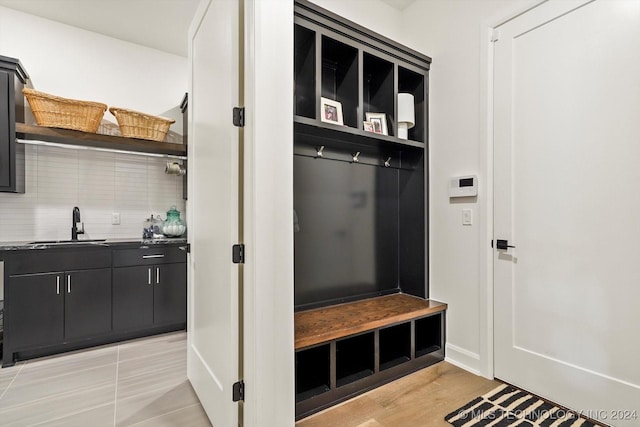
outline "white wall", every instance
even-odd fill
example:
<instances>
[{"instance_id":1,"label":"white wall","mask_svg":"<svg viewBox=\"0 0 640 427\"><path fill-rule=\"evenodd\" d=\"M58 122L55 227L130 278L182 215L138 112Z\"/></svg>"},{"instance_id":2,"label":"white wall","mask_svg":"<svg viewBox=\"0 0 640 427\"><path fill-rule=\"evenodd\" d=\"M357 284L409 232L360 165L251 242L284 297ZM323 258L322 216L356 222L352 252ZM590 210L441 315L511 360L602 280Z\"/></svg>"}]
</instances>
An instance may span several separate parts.
<instances>
[{"instance_id":1,"label":"white wall","mask_svg":"<svg viewBox=\"0 0 640 427\"><path fill-rule=\"evenodd\" d=\"M490 173L487 168L487 113L486 102L488 58L488 28L535 4L536 0L434 0L424 1L418 0L403 11L400 41L434 58L430 74L430 236L431 258L430 275L431 297L448 303L447 324L447 359L472 371L492 375L491 337L488 333L492 323L491 313L487 311L487 302L491 297L489 280L490 228L491 219L487 216ZM454 176L477 173L479 177L479 194L476 200L465 200L460 203L450 201L447 192L448 180ZM462 226L461 217L463 208L473 209L473 226Z\"/></svg>"},{"instance_id":2,"label":"white wall","mask_svg":"<svg viewBox=\"0 0 640 427\"><path fill-rule=\"evenodd\" d=\"M29 74L35 89L69 98L101 102L111 106L122 107L157 115L175 110L187 89L187 58L181 57L52 21L0 6L0 55L19 58ZM115 122L114 117L107 111L105 119ZM182 134L182 127L175 123L173 129Z\"/></svg>"},{"instance_id":3,"label":"white wall","mask_svg":"<svg viewBox=\"0 0 640 427\"><path fill-rule=\"evenodd\" d=\"M141 237L143 220L153 213L163 215L173 203L183 212L182 179L164 174L165 161L132 155L108 154L47 147L26 147L26 195L0 193L0 241L70 239L71 209L79 205L88 236L92 238ZM187 86L187 59L5 8L0 6L0 55L19 58L30 75L34 87L45 92L71 98L90 100L164 116L171 111L176 113ZM111 212L121 213L121 225L111 225ZM174 125L175 131L182 134L181 121ZM104 119L114 121L113 117L107 112Z\"/></svg>"},{"instance_id":4,"label":"white wall","mask_svg":"<svg viewBox=\"0 0 640 427\"><path fill-rule=\"evenodd\" d=\"M402 13L398 10L380 0L310 0L315 4L343 17L393 40L398 40L401 31L402 19Z\"/></svg>"}]
</instances>

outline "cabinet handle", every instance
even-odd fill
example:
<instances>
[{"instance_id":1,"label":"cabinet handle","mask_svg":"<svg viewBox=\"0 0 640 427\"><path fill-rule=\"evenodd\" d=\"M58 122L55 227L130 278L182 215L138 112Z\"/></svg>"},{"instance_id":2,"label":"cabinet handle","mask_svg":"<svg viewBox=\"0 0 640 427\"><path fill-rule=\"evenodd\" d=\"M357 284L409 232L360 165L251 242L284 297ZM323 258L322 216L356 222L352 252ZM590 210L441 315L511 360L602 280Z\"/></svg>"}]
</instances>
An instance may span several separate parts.
<instances>
[{"instance_id":1,"label":"cabinet handle","mask_svg":"<svg viewBox=\"0 0 640 427\"><path fill-rule=\"evenodd\" d=\"M143 255L142 259L159 258L164 258L165 255L163 254L157 254L155 255Z\"/></svg>"},{"instance_id":2,"label":"cabinet handle","mask_svg":"<svg viewBox=\"0 0 640 427\"><path fill-rule=\"evenodd\" d=\"M148 268L148 283L149 285L153 284L151 282L151 268Z\"/></svg>"},{"instance_id":3,"label":"cabinet handle","mask_svg":"<svg viewBox=\"0 0 640 427\"><path fill-rule=\"evenodd\" d=\"M67 275L67 291L70 295L71 291L71 284L70 275Z\"/></svg>"},{"instance_id":4,"label":"cabinet handle","mask_svg":"<svg viewBox=\"0 0 640 427\"><path fill-rule=\"evenodd\" d=\"M59 294L60 296L60 276L57 276L56 279L57 279L56 282L57 288L56 286L57 291L56 291L58 296Z\"/></svg>"},{"instance_id":5,"label":"cabinet handle","mask_svg":"<svg viewBox=\"0 0 640 427\"><path fill-rule=\"evenodd\" d=\"M160 280L160 271L159 267L156 267L156 284L159 284Z\"/></svg>"}]
</instances>

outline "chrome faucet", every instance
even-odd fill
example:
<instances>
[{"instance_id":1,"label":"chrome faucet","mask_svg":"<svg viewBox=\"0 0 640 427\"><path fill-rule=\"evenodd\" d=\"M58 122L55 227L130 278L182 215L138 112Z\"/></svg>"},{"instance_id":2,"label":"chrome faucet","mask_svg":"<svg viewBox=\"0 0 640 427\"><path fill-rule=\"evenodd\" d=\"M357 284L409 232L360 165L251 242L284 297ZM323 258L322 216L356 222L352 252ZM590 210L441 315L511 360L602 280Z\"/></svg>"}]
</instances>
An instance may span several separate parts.
<instances>
[{"instance_id":1,"label":"chrome faucet","mask_svg":"<svg viewBox=\"0 0 640 427\"><path fill-rule=\"evenodd\" d=\"M85 224L81 223L80 211L78 207L74 207L73 209L72 216L72 227L71 231L72 235L72 240L78 240L78 236L79 234L83 234L85 233L84 229L84 225ZM78 228L78 224L81 224L81 228L79 230Z\"/></svg>"}]
</instances>

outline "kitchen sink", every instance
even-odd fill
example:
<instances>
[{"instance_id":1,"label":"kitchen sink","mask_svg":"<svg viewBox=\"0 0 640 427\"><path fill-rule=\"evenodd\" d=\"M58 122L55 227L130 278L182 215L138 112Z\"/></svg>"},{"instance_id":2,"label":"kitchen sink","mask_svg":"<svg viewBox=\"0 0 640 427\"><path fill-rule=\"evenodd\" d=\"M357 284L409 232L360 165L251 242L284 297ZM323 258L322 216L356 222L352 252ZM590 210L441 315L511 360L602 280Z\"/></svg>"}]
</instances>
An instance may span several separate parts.
<instances>
[{"instance_id":1,"label":"kitchen sink","mask_svg":"<svg viewBox=\"0 0 640 427\"><path fill-rule=\"evenodd\" d=\"M94 244L99 244L106 241L106 239L88 239L86 240L57 240L39 241L29 242L29 244L36 245L71 245Z\"/></svg>"}]
</instances>

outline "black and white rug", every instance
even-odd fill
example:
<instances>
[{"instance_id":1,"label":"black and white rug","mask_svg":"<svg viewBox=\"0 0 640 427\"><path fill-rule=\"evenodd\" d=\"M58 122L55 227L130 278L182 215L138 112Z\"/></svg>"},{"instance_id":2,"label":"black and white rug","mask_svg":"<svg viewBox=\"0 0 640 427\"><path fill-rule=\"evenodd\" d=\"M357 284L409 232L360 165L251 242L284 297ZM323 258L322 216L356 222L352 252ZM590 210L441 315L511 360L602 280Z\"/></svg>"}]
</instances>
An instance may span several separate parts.
<instances>
[{"instance_id":1,"label":"black and white rug","mask_svg":"<svg viewBox=\"0 0 640 427\"><path fill-rule=\"evenodd\" d=\"M592 422L572 412L545 401L515 387L505 384L474 400L444 417L447 422L456 427L505 427L509 426L562 427L585 427L604 426Z\"/></svg>"}]
</instances>

